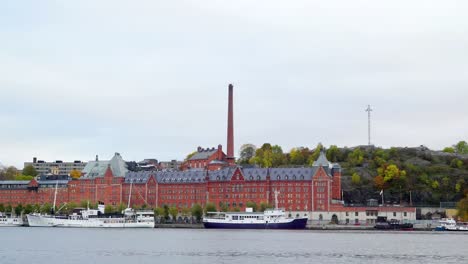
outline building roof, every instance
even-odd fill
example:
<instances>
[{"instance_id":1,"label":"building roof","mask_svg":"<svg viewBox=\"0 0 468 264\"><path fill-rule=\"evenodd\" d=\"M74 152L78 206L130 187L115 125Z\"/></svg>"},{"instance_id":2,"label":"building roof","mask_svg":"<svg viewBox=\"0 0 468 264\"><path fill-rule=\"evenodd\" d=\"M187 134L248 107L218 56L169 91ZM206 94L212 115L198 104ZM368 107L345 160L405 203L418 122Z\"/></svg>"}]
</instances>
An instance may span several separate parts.
<instances>
[{"instance_id":1,"label":"building roof","mask_svg":"<svg viewBox=\"0 0 468 264\"><path fill-rule=\"evenodd\" d=\"M331 163L330 163L326 157L325 152L321 151L319 156L317 160L313 163L313 166L321 166L326 167L330 166Z\"/></svg>"},{"instance_id":2,"label":"building roof","mask_svg":"<svg viewBox=\"0 0 468 264\"><path fill-rule=\"evenodd\" d=\"M119 153L115 153L112 159L108 161L92 161L88 162L82 172L83 176L79 179L85 179L99 177L103 177L108 167L110 166L114 177L124 177L128 171L126 162L124 161Z\"/></svg>"},{"instance_id":3,"label":"building roof","mask_svg":"<svg viewBox=\"0 0 468 264\"><path fill-rule=\"evenodd\" d=\"M208 149L199 148L195 154L187 160L203 160L207 159L211 156L217 152L217 149L213 148L206 148Z\"/></svg>"}]
</instances>

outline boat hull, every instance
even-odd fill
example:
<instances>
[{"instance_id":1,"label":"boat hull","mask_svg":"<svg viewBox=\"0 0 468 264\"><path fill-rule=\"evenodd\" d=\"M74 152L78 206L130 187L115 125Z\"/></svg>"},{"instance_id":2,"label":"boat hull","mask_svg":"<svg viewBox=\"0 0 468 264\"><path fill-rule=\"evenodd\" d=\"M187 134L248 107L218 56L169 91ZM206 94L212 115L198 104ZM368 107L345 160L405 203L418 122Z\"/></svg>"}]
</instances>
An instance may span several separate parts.
<instances>
[{"instance_id":1,"label":"boat hull","mask_svg":"<svg viewBox=\"0 0 468 264\"><path fill-rule=\"evenodd\" d=\"M12 227L23 226L24 224L22 219L20 218L2 218L4 219L0 219L0 227Z\"/></svg>"},{"instance_id":2,"label":"boat hull","mask_svg":"<svg viewBox=\"0 0 468 264\"><path fill-rule=\"evenodd\" d=\"M236 223L220 222L204 221L204 227L207 228L231 229L305 229L307 222L308 218L298 218L287 222L263 223Z\"/></svg>"},{"instance_id":3,"label":"boat hull","mask_svg":"<svg viewBox=\"0 0 468 264\"><path fill-rule=\"evenodd\" d=\"M111 218L107 219L98 218L92 219L73 219L57 218L45 216L35 215L27 215L29 226L34 227L63 227L86 228L154 228L154 222L142 222L126 221L119 219L115 219Z\"/></svg>"}]
</instances>

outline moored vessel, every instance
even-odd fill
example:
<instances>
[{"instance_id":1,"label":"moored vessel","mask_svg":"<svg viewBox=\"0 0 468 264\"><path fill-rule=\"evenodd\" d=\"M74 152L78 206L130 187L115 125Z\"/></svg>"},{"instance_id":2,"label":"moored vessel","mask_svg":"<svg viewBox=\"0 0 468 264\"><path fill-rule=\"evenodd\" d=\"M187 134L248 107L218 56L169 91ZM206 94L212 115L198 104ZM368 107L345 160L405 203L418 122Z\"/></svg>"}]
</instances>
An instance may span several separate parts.
<instances>
[{"instance_id":1,"label":"moored vessel","mask_svg":"<svg viewBox=\"0 0 468 264\"><path fill-rule=\"evenodd\" d=\"M23 226L24 224L22 217L15 217L11 215L5 214L0 212L0 227L10 227L19 226Z\"/></svg>"},{"instance_id":2,"label":"moored vessel","mask_svg":"<svg viewBox=\"0 0 468 264\"><path fill-rule=\"evenodd\" d=\"M468 225L464 223L458 223L452 218L444 218L439 221L439 225L433 230L438 231L468 231Z\"/></svg>"},{"instance_id":3,"label":"moored vessel","mask_svg":"<svg viewBox=\"0 0 468 264\"><path fill-rule=\"evenodd\" d=\"M214 228L237 229L305 229L308 219L307 217L301 218L294 218L286 217L284 210L277 208L277 198L278 192L275 192L275 209L269 209L262 212L254 212L248 207L245 212L208 212L206 216L203 219L204 228Z\"/></svg>"}]
</instances>

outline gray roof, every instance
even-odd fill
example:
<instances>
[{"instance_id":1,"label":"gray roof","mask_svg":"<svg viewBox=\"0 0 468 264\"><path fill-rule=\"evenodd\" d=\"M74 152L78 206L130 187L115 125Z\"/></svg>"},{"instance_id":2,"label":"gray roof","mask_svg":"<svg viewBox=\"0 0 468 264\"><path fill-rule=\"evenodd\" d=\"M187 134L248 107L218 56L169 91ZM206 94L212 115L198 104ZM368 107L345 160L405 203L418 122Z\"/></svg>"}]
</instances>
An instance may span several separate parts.
<instances>
[{"instance_id":1,"label":"gray roof","mask_svg":"<svg viewBox=\"0 0 468 264\"><path fill-rule=\"evenodd\" d=\"M305 167L303 168L271 168L270 171L270 178L272 181L291 180L311 180L313 176L316 172L318 168L319 167Z\"/></svg>"},{"instance_id":2,"label":"gray roof","mask_svg":"<svg viewBox=\"0 0 468 264\"><path fill-rule=\"evenodd\" d=\"M207 159L215 153L217 152L217 149L211 148L213 149L201 149L201 150L196 152L189 160L202 160Z\"/></svg>"},{"instance_id":3,"label":"gray roof","mask_svg":"<svg viewBox=\"0 0 468 264\"><path fill-rule=\"evenodd\" d=\"M68 184L69 180L41 180L37 181L39 185L41 185L45 184L49 185L53 184L51 185L60 184L58 185Z\"/></svg>"},{"instance_id":4,"label":"gray roof","mask_svg":"<svg viewBox=\"0 0 468 264\"><path fill-rule=\"evenodd\" d=\"M319 156L317 160L313 163L313 166L321 166L326 167L330 166L331 163L330 163L326 157L325 153L322 151Z\"/></svg>"},{"instance_id":5,"label":"gray roof","mask_svg":"<svg viewBox=\"0 0 468 264\"><path fill-rule=\"evenodd\" d=\"M29 184L30 181L18 180L20 181L14 180L3 180L5 181L0 181L0 184L11 184L9 185L14 184L18 185L21 184L25 184L25 185Z\"/></svg>"},{"instance_id":6,"label":"gray roof","mask_svg":"<svg viewBox=\"0 0 468 264\"><path fill-rule=\"evenodd\" d=\"M125 178L125 183L132 183L136 184L141 183L146 183L149 179L151 176L155 176L156 172L150 171L141 171L137 172L130 172L126 173Z\"/></svg>"},{"instance_id":7,"label":"gray roof","mask_svg":"<svg viewBox=\"0 0 468 264\"><path fill-rule=\"evenodd\" d=\"M246 169L242 169L243 175L244 173L244 179L248 181L252 180L255 181L262 180L260 181L266 180L267 174L268 176L268 170L270 169L262 168L244 168Z\"/></svg>"},{"instance_id":8,"label":"gray roof","mask_svg":"<svg viewBox=\"0 0 468 264\"><path fill-rule=\"evenodd\" d=\"M79 179L86 179L88 178L103 177L109 165L115 178L116 177L124 177L128 171L127 166L125 162L122 158L119 153L115 153L112 159L108 161L89 161L81 173L85 174Z\"/></svg>"},{"instance_id":9,"label":"gray roof","mask_svg":"<svg viewBox=\"0 0 468 264\"><path fill-rule=\"evenodd\" d=\"M159 184L170 183L197 183L205 182L206 171L202 170L188 170L184 171L158 171L155 175L157 180Z\"/></svg>"},{"instance_id":10,"label":"gray roof","mask_svg":"<svg viewBox=\"0 0 468 264\"><path fill-rule=\"evenodd\" d=\"M233 174L234 174L235 168L231 167L227 167L220 170L210 171L208 171L208 174L210 181L230 181Z\"/></svg>"}]
</instances>

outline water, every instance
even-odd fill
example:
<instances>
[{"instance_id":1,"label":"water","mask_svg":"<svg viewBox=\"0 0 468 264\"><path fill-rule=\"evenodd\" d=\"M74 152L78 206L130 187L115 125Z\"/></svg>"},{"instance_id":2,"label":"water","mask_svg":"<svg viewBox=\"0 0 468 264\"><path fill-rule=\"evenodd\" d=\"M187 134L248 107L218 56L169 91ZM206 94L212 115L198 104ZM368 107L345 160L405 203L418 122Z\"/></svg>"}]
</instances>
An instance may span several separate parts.
<instances>
[{"instance_id":1,"label":"water","mask_svg":"<svg viewBox=\"0 0 468 264\"><path fill-rule=\"evenodd\" d=\"M66 263L77 263L81 264L96 263L128 264L133 263L249 263L360 263L468 263L468 233L422 232L352 232L259 230L216 230L194 229L89 229L45 228L13 228L0 228L0 264L19 263L37 264Z\"/></svg>"}]
</instances>

